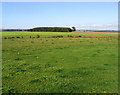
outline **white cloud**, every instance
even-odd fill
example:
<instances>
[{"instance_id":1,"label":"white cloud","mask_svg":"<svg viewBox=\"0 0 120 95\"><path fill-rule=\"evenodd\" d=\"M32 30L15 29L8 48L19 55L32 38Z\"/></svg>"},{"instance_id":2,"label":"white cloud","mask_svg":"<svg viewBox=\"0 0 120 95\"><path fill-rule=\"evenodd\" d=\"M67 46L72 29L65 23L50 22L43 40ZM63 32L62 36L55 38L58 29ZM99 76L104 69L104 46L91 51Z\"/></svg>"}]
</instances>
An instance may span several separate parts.
<instances>
[{"instance_id":1,"label":"white cloud","mask_svg":"<svg viewBox=\"0 0 120 95\"><path fill-rule=\"evenodd\" d=\"M118 24L93 24L89 25L79 25L75 27L78 29L85 29L88 30L86 29L97 30L118 30Z\"/></svg>"},{"instance_id":2,"label":"white cloud","mask_svg":"<svg viewBox=\"0 0 120 95\"><path fill-rule=\"evenodd\" d=\"M90 26L97 27L102 27L103 25L98 24L94 24Z\"/></svg>"}]
</instances>

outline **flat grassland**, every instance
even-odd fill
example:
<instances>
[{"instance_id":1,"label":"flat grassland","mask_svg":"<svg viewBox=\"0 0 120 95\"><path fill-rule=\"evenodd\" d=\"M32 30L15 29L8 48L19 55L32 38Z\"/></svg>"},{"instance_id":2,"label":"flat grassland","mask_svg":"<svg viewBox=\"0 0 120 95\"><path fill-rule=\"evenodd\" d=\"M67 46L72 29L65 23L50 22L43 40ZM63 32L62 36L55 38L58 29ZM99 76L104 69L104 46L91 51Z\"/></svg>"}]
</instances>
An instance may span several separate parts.
<instances>
[{"instance_id":1,"label":"flat grassland","mask_svg":"<svg viewBox=\"0 0 120 95\"><path fill-rule=\"evenodd\" d=\"M2 35L2 82L3 90L2 88L3 93L117 93L118 91L118 36L117 34L113 34L81 33L74 33L40 32L3 32ZM65 37L61 38L52 36L62 35ZM70 37L69 37L66 35L70 35L75 37ZM77 35L78 36L80 35L83 37L76 37ZM39 39L36 35L40 35ZM11 36L16 38L10 38Z\"/></svg>"}]
</instances>

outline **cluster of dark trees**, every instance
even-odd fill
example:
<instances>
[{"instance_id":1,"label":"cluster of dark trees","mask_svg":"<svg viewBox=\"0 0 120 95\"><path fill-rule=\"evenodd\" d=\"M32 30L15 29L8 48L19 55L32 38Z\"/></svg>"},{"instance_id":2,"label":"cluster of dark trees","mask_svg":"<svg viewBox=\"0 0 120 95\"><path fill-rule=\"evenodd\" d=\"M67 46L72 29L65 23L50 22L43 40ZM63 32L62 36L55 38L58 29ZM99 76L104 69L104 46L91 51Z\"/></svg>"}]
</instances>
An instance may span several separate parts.
<instances>
[{"instance_id":1,"label":"cluster of dark trees","mask_svg":"<svg viewBox=\"0 0 120 95\"><path fill-rule=\"evenodd\" d=\"M30 32L35 31L49 32L69 32L76 31L75 27L72 27L72 30L71 28L59 27L36 27L38 28L28 29L2 29L2 31L32 31Z\"/></svg>"},{"instance_id":2,"label":"cluster of dark trees","mask_svg":"<svg viewBox=\"0 0 120 95\"><path fill-rule=\"evenodd\" d=\"M75 27L72 28L74 29L62 27L36 27L38 28L28 29L28 31L38 31L51 32L69 32L76 31Z\"/></svg>"}]
</instances>

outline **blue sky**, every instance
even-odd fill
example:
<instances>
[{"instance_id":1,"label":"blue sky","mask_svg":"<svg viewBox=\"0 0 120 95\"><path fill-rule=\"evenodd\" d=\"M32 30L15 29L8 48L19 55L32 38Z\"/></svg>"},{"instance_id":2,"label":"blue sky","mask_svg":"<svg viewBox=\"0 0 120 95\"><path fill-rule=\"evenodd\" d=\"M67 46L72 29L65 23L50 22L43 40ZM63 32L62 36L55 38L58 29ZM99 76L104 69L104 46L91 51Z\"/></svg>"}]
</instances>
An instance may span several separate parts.
<instances>
[{"instance_id":1,"label":"blue sky","mask_svg":"<svg viewBox=\"0 0 120 95\"><path fill-rule=\"evenodd\" d=\"M26 28L30 28L42 26L52 26L70 27L74 26L78 29L98 29L102 30L104 29L115 30L117 29L118 17L118 3L116 2L75 2L34 2L7 2L2 4L2 26L4 29L7 28L16 28L21 29Z\"/></svg>"}]
</instances>

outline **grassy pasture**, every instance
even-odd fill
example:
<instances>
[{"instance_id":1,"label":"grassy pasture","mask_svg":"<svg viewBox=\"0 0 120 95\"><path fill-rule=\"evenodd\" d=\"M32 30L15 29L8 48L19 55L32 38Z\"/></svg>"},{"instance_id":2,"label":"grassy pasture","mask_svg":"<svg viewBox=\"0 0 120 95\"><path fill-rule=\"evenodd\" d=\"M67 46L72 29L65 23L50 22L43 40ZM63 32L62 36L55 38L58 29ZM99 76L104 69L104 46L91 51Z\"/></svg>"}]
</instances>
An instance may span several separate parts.
<instances>
[{"instance_id":1,"label":"grassy pasture","mask_svg":"<svg viewBox=\"0 0 120 95\"><path fill-rule=\"evenodd\" d=\"M109 34L98 34L88 33L88 34L83 32L79 33L69 32L33 32L19 31L21 32L17 31L12 32L10 31L11 32L5 31L2 33L3 38L5 36L20 36L25 35L23 36L27 35L25 36L34 35L45 35L49 36L56 35L96 35L109 36L115 36L115 37L119 35Z\"/></svg>"},{"instance_id":2,"label":"grassy pasture","mask_svg":"<svg viewBox=\"0 0 120 95\"><path fill-rule=\"evenodd\" d=\"M109 34L104 34L70 33L38 32L3 32L2 35L3 37L14 36L22 36L25 38L3 39L2 40L2 79L3 93L59 93L117 93L118 91L118 39L117 35ZM97 37L89 38L33 38L29 38L30 35L39 35L37 34L47 37L45 36L64 35L97 35L109 36L103 38Z\"/></svg>"}]
</instances>

